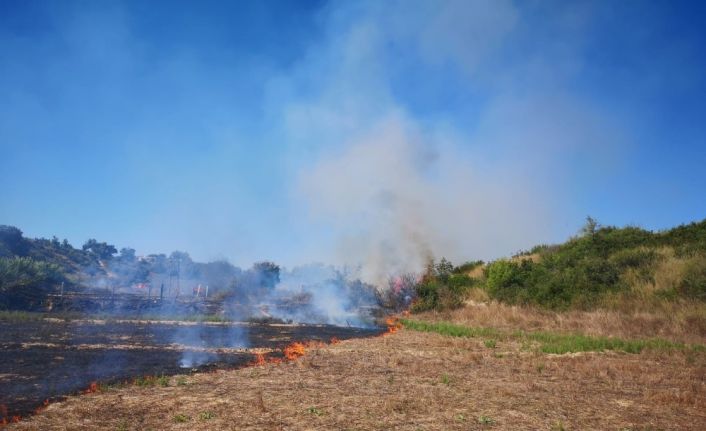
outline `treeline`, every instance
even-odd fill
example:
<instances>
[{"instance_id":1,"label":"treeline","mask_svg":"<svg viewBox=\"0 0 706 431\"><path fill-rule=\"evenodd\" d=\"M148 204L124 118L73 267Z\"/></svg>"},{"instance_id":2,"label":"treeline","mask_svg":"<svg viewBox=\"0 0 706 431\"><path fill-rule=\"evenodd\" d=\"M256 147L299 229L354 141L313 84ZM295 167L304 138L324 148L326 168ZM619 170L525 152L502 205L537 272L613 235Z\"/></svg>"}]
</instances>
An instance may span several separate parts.
<instances>
[{"instance_id":1,"label":"treeline","mask_svg":"<svg viewBox=\"0 0 706 431\"><path fill-rule=\"evenodd\" d=\"M579 235L560 245L541 245L508 259L501 259L487 264L471 262L455 267L444 259L438 263L431 262L425 273L416 283L413 290L415 297L412 308L416 311L460 307L471 291L480 291L489 298L513 304L534 304L554 309L571 308L589 308L631 301L651 302L684 300L706 301L706 220L677 227L666 231L654 232L635 227L601 226L590 216Z\"/></svg>"},{"instance_id":2,"label":"treeline","mask_svg":"<svg viewBox=\"0 0 706 431\"><path fill-rule=\"evenodd\" d=\"M210 296L223 298L230 297L246 302L273 289L279 281L280 267L270 262L255 263L250 269L243 270L225 261L202 263L193 261L187 252L175 251L170 254L154 254L138 257L134 249L128 248L117 249L114 245L92 239L87 240L81 248L74 248L66 239L26 238L20 229L12 226L0 225L0 308L36 308L50 293L57 293L60 289L66 292L132 290L139 288L169 295L190 294L193 287L201 285L200 295L205 294L207 285Z\"/></svg>"}]
</instances>

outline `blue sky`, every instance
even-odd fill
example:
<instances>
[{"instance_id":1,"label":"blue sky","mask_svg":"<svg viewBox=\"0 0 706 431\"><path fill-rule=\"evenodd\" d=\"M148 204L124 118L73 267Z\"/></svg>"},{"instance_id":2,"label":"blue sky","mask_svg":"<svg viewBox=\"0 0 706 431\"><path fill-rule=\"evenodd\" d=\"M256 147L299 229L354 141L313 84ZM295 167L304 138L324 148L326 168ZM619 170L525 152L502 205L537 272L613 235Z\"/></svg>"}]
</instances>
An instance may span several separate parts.
<instances>
[{"instance_id":1,"label":"blue sky","mask_svg":"<svg viewBox=\"0 0 706 431\"><path fill-rule=\"evenodd\" d=\"M68 238L76 247L91 237L147 253L185 249L198 259L228 258L244 266L255 260L272 259L289 265L313 260L368 265L373 273L417 266L430 254L451 256L455 260L498 257L541 242L559 241L575 233L588 213L606 224L634 224L656 230L706 217L706 30L706 7L703 2L615 1L594 2L410 1L129 2L5 1L0 4L0 223L16 225L32 236Z\"/></svg>"}]
</instances>

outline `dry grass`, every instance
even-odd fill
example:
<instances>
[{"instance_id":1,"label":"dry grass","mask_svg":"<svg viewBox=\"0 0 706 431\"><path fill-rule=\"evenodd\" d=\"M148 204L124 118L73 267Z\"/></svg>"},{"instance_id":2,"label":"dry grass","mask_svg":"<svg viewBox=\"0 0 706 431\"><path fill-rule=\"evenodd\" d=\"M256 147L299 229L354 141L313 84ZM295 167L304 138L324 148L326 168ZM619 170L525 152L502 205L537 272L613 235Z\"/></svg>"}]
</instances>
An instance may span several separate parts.
<instances>
[{"instance_id":1,"label":"dry grass","mask_svg":"<svg viewBox=\"0 0 706 431\"><path fill-rule=\"evenodd\" d=\"M488 348L481 339L466 339L403 330L390 336L345 341L335 345L310 350L306 356L294 362L173 378L169 387L124 388L72 398L65 402L51 405L39 415L9 427L14 430L209 430L275 429L290 430L321 429L399 430L550 429L560 424L566 429L706 429L706 358L703 353L641 354L601 354L589 353L559 356L525 352L513 341L499 341Z\"/></svg>"},{"instance_id":2,"label":"dry grass","mask_svg":"<svg viewBox=\"0 0 706 431\"><path fill-rule=\"evenodd\" d=\"M706 344L706 304L697 302L687 303L665 302L650 311L639 309L632 311L624 311L605 309L586 311L575 310L562 312L557 312L529 306L513 306L500 303L469 300L465 307L451 311L422 313L419 318L432 321L450 321L474 327L491 327L500 329L533 331L538 330L547 330L563 332L578 332L590 335L611 336L630 338L648 338L659 337L687 343Z\"/></svg>"}]
</instances>

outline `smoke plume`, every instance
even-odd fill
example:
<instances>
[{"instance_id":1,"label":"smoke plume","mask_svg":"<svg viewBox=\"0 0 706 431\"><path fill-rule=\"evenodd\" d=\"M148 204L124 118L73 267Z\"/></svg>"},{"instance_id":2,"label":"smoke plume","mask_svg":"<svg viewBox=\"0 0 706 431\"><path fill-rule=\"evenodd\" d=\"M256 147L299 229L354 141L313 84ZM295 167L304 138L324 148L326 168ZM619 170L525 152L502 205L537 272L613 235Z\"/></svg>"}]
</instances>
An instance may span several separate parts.
<instances>
[{"instance_id":1,"label":"smoke plume","mask_svg":"<svg viewBox=\"0 0 706 431\"><path fill-rule=\"evenodd\" d=\"M457 263L472 259L486 259L508 254L557 235L554 225L566 212L556 211L559 200L570 191L563 189L563 180L572 174L570 165L558 161L581 157L584 164L600 163L620 137L611 121L596 114L586 102L568 90L577 62L570 48L579 48L581 25L560 44L544 44L541 51L531 46L511 64L500 60L527 34L517 6L509 2L451 1L436 5L422 1L386 3L385 9L373 2L355 6L336 2L327 12L328 33L323 43L312 47L308 57L292 74L277 80L278 95L287 88L283 112L284 132L290 145L289 159L309 158L303 168L293 169L295 198L306 203L305 213L310 223L331 232L327 255L339 264L360 265L362 280L382 286L391 275L422 270L429 259L444 256ZM408 98L420 92L419 87L440 88L435 76L457 79L459 92L469 99L459 102L454 94L442 93L427 98L428 110L417 102L411 110ZM560 15L552 25L560 26L577 17ZM471 108L453 112L446 104L463 103ZM419 70L399 67L414 63Z\"/></svg>"}]
</instances>

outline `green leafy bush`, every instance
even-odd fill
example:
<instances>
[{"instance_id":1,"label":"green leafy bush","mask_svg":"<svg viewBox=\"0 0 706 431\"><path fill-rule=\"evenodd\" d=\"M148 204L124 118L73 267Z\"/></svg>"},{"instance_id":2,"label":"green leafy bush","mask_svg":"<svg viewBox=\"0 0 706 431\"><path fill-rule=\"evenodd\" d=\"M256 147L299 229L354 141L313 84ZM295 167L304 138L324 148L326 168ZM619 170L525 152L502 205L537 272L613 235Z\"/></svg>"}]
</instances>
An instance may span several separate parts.
<instances>
[{"instance_id":1,"label":"green leafy bush","mask_svg":"<svg viewBox=\"0 0 706 431\"><path fill-rule=\"evenodd\" d=\"M37 261L27 257L13 257L11 258L0 258L0 308L7 309L30 309L36 307L45 299L47 294L55 290L57 284L65 279L58 265Z\"/></svg>"},{"instance_id":2,"label":"green leafy bush","mask_svg":"<svg viewBox=\"0 0 706 431\"><path fill-rule=\"evenodd\" d=\"M447 259L443 258L437 265L432 261L428 264L426 272L415 286L415 300L412 306L412 312L418 312L435 309L438 310L456 308L462 306L469 288L473 286L475 282L471 277L459 271Z\"/></svg>"},{"instance_id":3,"label":"green leafy bush","mask_svg":"<svg viewBox=\"0 0 706 431\"><path fill-rule=\"evenodd\" d=\"M665 257L659 248L670 247L690 259L678 288L672 291L658 291L663 295L669 294L671 299L679 296L706 300L706 220L657 233L631 226L623 228L601 227L594 219L589 219L580 236L571 239L563 244L549 247L539 246L532 249L532 253L539 253L539 261L527 259L501 260L489 264L485 271L486 277L485 286L490 297L502 301L521 304L532 303L552 308L564 308L572 306L587 308L595 307L603 296L612 292L626 291L630 288L625 280L639 280L645 283L654 283L657 264ZM630 273L630 277L625 278L620 276Z\"/></svg>"},{"instance_id":4,"label":"green leafy bush","mask_svg":"<svg viewBox=\"0 0 706 431\"><path fill-rule=\"evenodd\" d=\"M638 248L632 248L620 250L614 253L610 257L610 261L622 269L625 268L642 268L650 266L658 260L659 255L655 249L640 247Z\"/></svg>"}]
</instances>

